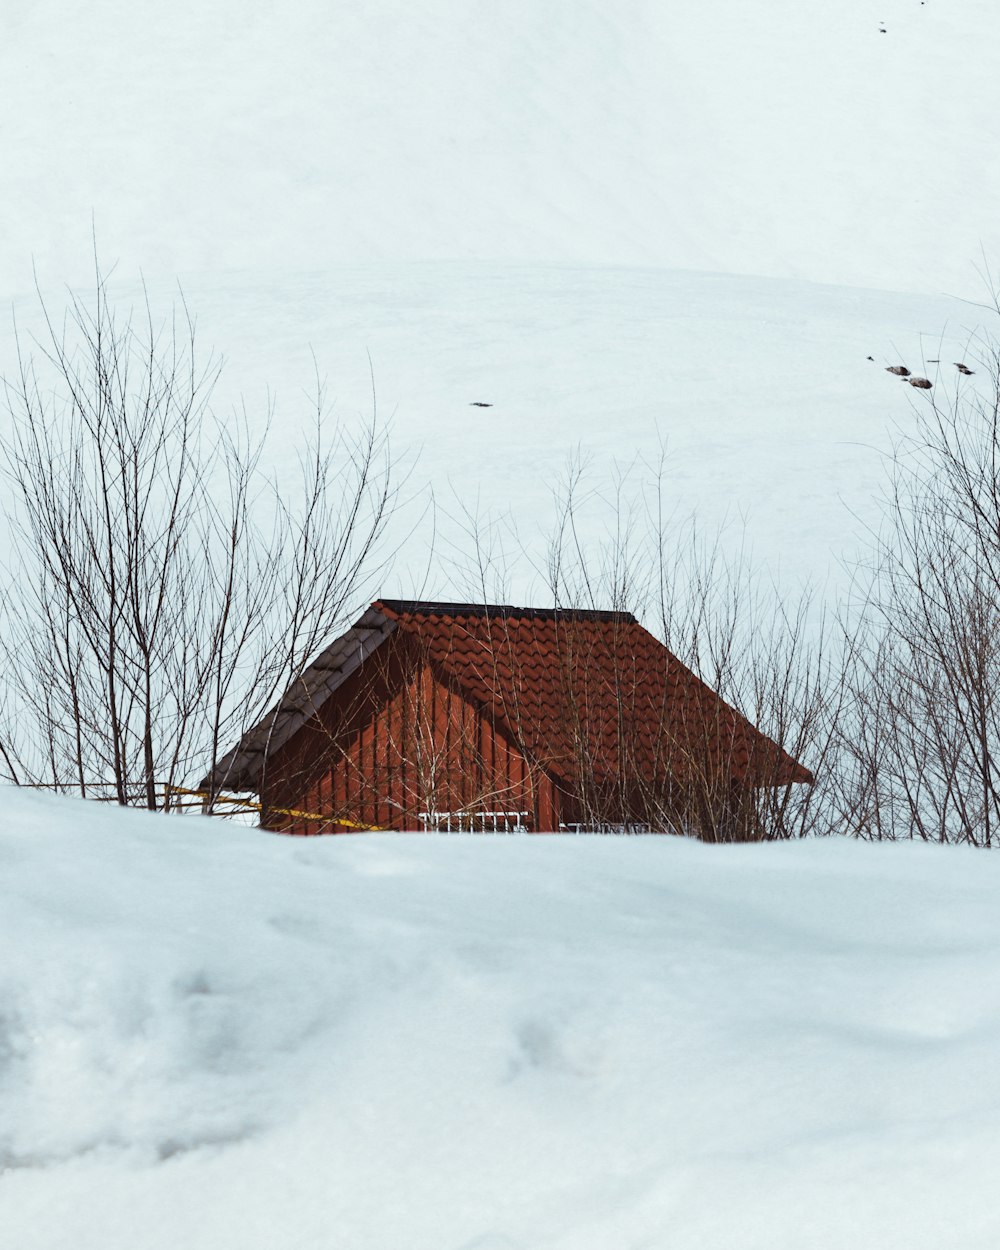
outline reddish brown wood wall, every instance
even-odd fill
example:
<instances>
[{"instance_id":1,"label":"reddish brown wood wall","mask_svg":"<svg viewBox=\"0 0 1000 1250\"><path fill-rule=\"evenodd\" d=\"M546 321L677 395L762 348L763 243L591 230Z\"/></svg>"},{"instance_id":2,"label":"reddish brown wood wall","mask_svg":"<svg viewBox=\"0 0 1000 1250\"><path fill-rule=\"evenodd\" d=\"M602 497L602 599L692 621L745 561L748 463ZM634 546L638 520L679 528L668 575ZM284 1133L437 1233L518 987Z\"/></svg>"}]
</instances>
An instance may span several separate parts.
<instances>
[{"instance_id":1,"label":"reddish brown wood wall","mask_svg":"<svg viewBox=\"0 0 1000 1250\"><path fill-rule=\"evenodd\" d=\"M557 830L561 795L549 776L528 761L491 717L442 680L413 645L398 635L388 640L346 681L309 724L305 726L271 759L262 789L265 827L300 834L347 831L352 828L421 829L421 812L495 811L527 812L526 825L533 831ZM290 815L288 811L324 817L320 820Z\"/></svg>"}]
</instances>

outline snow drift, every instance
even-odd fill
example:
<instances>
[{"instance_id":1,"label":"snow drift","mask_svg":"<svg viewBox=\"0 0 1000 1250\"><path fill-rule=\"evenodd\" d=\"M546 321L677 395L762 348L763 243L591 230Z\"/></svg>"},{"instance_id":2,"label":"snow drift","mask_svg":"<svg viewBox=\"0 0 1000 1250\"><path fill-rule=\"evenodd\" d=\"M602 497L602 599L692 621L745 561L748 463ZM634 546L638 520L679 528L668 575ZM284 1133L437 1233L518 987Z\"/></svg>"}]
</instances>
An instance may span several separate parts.
<instances>
[{"instance_id":1,"label":"snow drift","mask_svg":"<svg viewBox=\"0 0 1000 1250\"><path fill-rule=\"evenodd\" d=\"M1000 862L963 850L837 842L719 849L670 838L362 837L288 840L207 820L147 816L7 791L2 795L0 949L0 1205L18 1250L149 1248L348 1247L352 1250L599 1250L647 1247L988 1247L1000 1233L991 1162L1000 1139L1000 1080L993 1057L1000 1018Z\"/></svg>"}]
</instances>

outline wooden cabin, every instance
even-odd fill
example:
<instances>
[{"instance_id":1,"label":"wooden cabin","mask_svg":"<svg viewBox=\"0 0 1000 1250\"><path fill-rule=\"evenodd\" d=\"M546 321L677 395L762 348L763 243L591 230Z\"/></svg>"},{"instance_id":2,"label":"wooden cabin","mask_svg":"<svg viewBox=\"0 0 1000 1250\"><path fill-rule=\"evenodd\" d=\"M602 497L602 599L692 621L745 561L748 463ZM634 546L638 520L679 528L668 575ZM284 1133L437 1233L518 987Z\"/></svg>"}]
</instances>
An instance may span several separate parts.
<instances>
[{"instance_id":1,"label":"wooden cabin","mask_svg":"<svg viewBox=\"0 0 1000 1250\"><path fill-rule=\"evenodd\" d=\"M296 834L349 832L360 829L455 831L663 830L727 838L726 822L755 788L812 782L811 774L715 694L628 613L388 600L379 600L344 634L318 656L281 701L214 769L216 789L259 794L264 827Z\"/></svg>"}]
</instances>

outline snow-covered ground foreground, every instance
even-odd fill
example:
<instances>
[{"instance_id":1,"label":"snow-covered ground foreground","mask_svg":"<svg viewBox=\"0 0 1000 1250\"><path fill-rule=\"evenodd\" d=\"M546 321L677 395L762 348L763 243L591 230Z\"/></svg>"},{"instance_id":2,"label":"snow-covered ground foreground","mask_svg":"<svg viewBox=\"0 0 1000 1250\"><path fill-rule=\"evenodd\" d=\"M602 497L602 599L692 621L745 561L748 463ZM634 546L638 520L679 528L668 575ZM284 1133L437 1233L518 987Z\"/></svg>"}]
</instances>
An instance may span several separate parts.
<instances>
[{"instance_id":1,"label":"snow-covered ground foreground","mask_svg":"<svg viewBox=\"0 0 1000 1250\"><path fill-rule=\"evenodd\" d=\"M963 850L840 842L720 849L669 838L363 837L294 842L199 819L157 818L9 792L2 794L0 948L0 1243L18 1250L251 1250L643 1250L994 1247L1000 1238L1000 1202L992 1174L1000 1137L1000 1076L994 1057L1000 1018L1000 860Z\"/></svg>"}]
</instances>

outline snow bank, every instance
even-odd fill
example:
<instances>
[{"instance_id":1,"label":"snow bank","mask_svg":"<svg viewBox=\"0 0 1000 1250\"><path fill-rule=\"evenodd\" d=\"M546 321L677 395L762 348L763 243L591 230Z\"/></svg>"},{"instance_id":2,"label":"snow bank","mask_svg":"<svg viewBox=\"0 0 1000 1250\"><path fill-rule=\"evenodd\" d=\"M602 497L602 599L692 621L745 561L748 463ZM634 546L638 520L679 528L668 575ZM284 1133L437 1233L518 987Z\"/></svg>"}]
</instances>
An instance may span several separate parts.
<instances>
[{"instance_id":1,"label":"snow bank","mask_svg":"<svg viewBox=\"0 0 1000 1250\"><path fill-rule=\"evenodd\" d=\"M1000 1233L992 1160L1000 1143L1000 1076L993 1058L1000 1019L1000 860L963 850L833 843L718 849L668 838L360 837L295 842L198 819L148 817L5 791L0 832L0 1196L5 1243L23 1250L326 1248L353 1250L635 1250L647 1247L991 1247Z\"/></svg>"}]
</instances>

